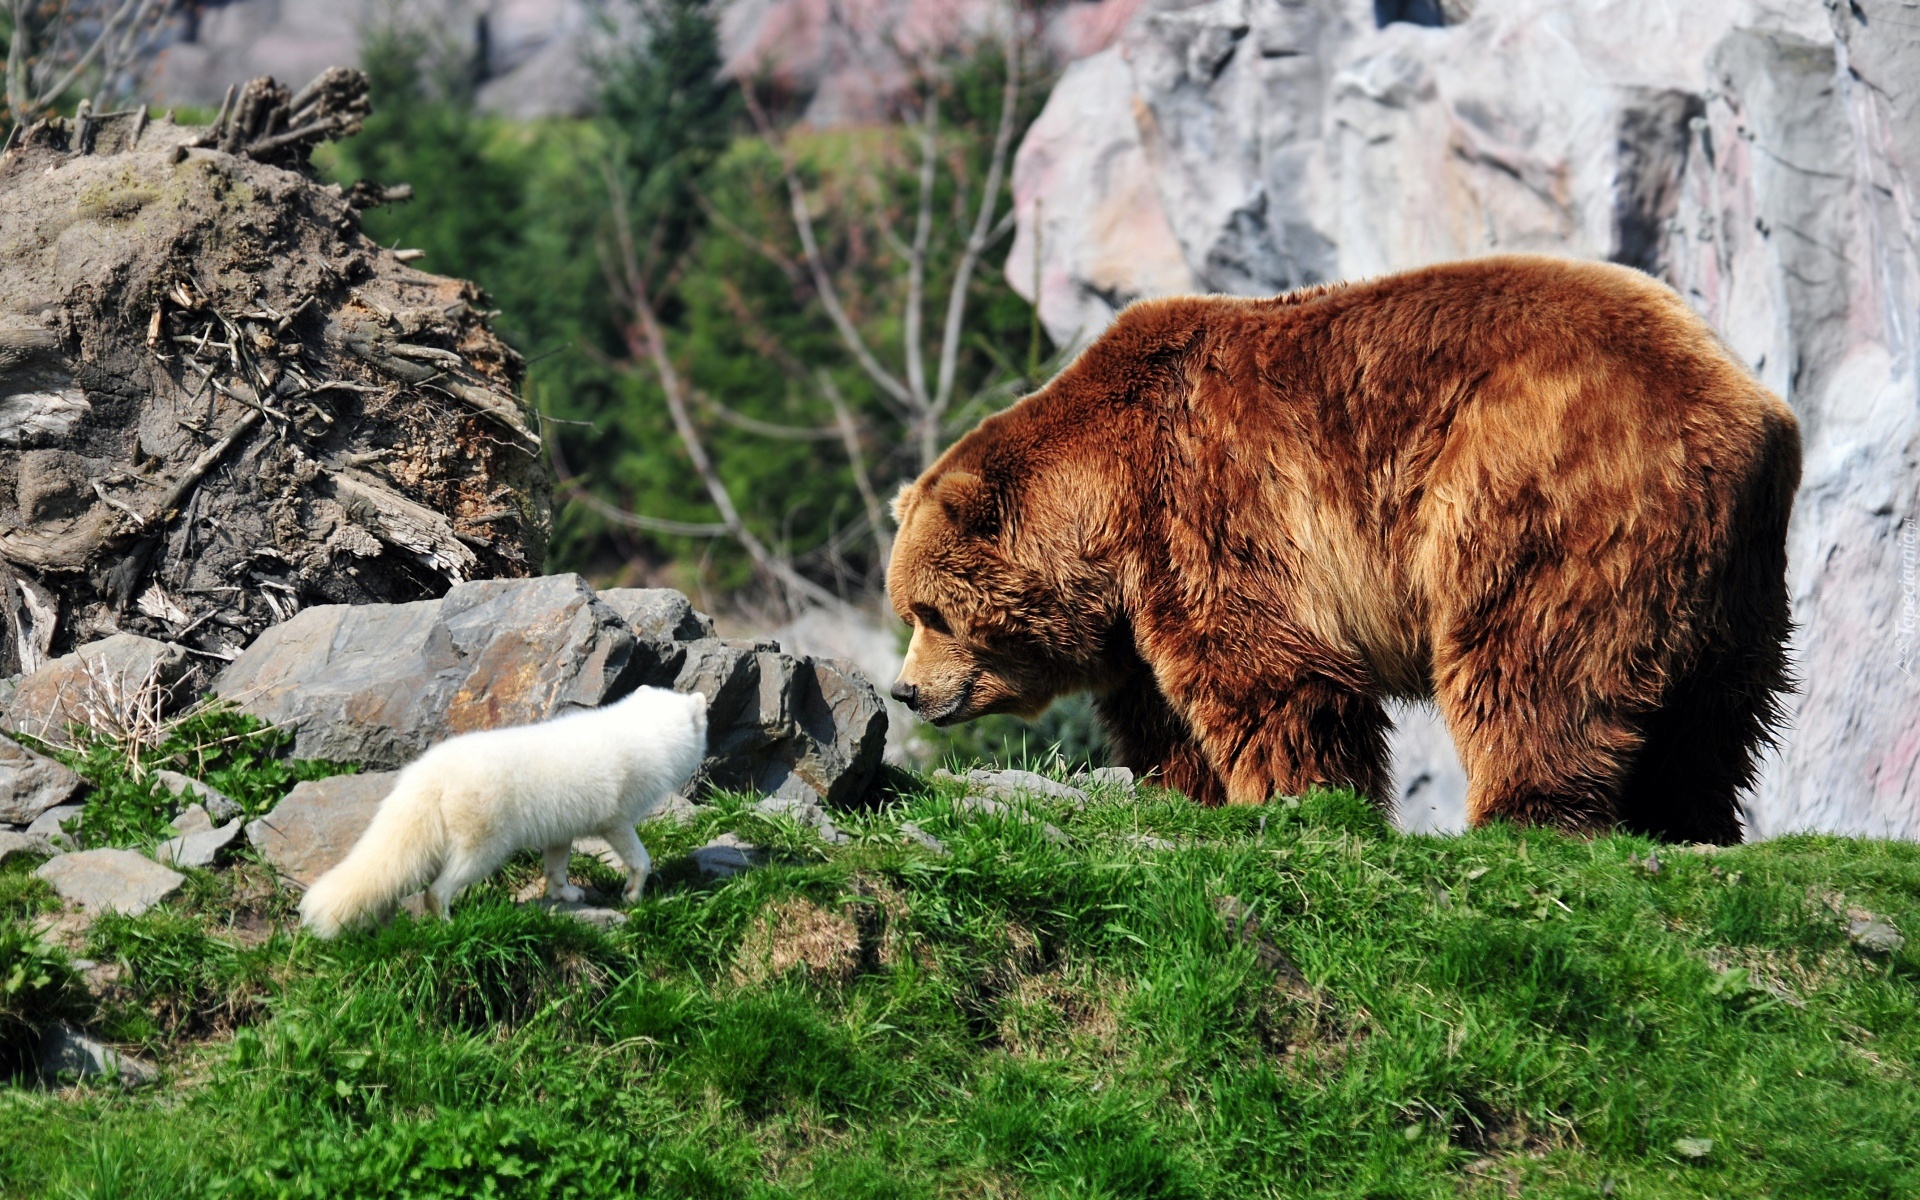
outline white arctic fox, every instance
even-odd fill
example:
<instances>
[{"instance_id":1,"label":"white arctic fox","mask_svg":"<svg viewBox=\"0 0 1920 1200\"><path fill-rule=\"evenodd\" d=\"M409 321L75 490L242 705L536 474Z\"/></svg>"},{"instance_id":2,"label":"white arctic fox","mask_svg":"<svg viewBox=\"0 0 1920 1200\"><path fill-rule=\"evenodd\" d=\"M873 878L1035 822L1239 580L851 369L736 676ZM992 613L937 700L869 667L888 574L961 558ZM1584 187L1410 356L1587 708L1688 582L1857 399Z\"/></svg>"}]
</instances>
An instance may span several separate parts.
<instances>
[{"instance_id":1,"label":"white arctic fox","mask_svg":"<svg viewBox=\"0 0 1920 1200\"><path fill-rule=\"evenodd\" d=\"M573 839L595 833L608 842L628 868L627 899L638 899L651 862L634 826L688 782L706 754L706 697L644 687L619 702L537 724L464 734L435 746L402 771L370 824L345 858L314 883L299 904L303 923L321 937L334 937L342 928L383 916L403 897L428 884L427 906L444 918L454 897L465 885L487 876L519 849L542 848L549 898L577 902L584 894L565 880Z\"/></svg>"}]
</instances>

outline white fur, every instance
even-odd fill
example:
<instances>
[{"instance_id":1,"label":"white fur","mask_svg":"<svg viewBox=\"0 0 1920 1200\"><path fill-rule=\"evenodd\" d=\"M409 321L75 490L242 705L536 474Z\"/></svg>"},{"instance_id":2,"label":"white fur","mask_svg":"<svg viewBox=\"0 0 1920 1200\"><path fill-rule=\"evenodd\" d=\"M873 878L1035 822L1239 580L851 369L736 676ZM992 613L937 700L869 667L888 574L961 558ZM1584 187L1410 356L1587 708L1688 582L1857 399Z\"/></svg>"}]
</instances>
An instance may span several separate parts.
<instances>
[{"instance_id":1,"label":"white fur","mask_svg":"<svg viewBox=\"0 0 1920 1200\"><path fill-rule=\"evenodd\" d=\"M542 848L549 898L577 902L583 894L565 880L573 839L595 833L607 841L628 868L627 899L638 900L651 864L634 826L686 784L706 754L706 698L657 688L643 688L613 704L537 724L465 734L435 746L403 770L370 824L346 857L312 885L299 904L303 923L322 938L389 912L398 900L428 884L427 906L444 918L454 897L464 886L488 875L519 849Z\"/></svg>"}]
</instances>

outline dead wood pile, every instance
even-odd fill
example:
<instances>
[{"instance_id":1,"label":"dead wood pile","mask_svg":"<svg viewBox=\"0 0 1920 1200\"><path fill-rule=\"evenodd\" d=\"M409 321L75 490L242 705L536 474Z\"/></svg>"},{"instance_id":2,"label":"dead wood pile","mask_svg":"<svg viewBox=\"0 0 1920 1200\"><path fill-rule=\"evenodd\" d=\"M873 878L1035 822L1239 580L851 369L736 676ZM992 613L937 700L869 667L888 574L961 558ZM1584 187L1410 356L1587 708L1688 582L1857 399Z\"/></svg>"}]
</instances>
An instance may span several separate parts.
<instances>
[{"instance_id":1,"label":"dead wood pile","mask_svg":"<svg viewBox=\"0 0 1920 1200\"><path fill-rule=\"evenodd\" d=\"M0 169L0 679L119 629L182 643L206 659L230 658L263 628L310 604L402 601L437 596L459 580L532 575L540 570L551 518L535 423L515 397L523 363L490 329L482 295L472 284L425 273L362 235L357 207L394 198L375 187L320 186L306 162L312 145L356 132L367 111L365 76L336 67L296 94L264 78L238 89L211 127L183 126L140 110L44 121L9 138Z\"/></svg>"}]
</instances>

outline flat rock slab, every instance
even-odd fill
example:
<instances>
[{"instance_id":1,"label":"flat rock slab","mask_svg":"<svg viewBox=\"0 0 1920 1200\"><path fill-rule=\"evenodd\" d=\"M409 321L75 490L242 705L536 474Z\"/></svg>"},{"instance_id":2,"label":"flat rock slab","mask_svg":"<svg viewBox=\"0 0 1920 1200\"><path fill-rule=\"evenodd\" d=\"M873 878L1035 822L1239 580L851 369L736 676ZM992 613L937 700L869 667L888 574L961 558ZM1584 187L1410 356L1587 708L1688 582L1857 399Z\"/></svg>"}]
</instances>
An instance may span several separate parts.
<instances>
[{"instance_id":1,"label":"flat rock slab","mask_svg":"<svg viewBox=\"0 0 1920 1200\"><path fill-rule=\"evenodd\" d=\"M765 851L740 839L733 834L727 833L718 836L692 852L691 857L703 876L723 878L763 865L766 860Z\"/></svg>"},{"instance_id":2,"label":"flat rock slab","mask_svg":"<svg viewBox=\"0 0 1920 1200\"><path fill-rule=\"evenodd\" d=\"M554 914L567 916L587 924L602 928L610 928L626 924L628 919L625 914L616 910L581 902L570 902L541 898L527 902L533 906Z\"/></svg>"},{"instance_id":3,"label":"flat rock slab","mask_svg":"<svg viewBox=\"0 0 1920 1200\"><path fill-rule=\"evenodd\" d=\"M39 668L22 679L7 705L5 720L7 727L62 746L68 742L68 725L92 726L97 712L123 711L133 694L145 688L159 688L162 711L172 711L183 698L173 693L190 668L186 650L181 646L123 632L82 647Z\"/></svg>"},{"instance_id":4,"label":"flat rock slab","mask_svg":"<svg viewBox=\"0 0 1920 1200\"><path fill-rule=\"evenodd\" d=\"M1850 922L1849 937L1853 945L1867 952L1878 954L1893 954L1899 952L1906 940L1890 923L1875 919L1856 919Z\"/></svg>"},{"instance_id":5,"label":"flat rock slab","mask_svg":"<svg viewBox=\"0 0 1920 1200\"><path fill-rule=\"evenodd\" d=\"M1078 788L1052 780L1035 772L1012 769L991 770L975 769L968 773L969 785L993 795L1008 796L1031 795L1082 805L1087 801L1086 793Z\"/></svg>"},{"instance_id":6,"label":"flat rock slab","mask_svg":"<svg viewBox=\"0 0 1920 1200\"><path fill-rule=\"evenodd\" d=\"M164 841L157 847L155 857L160 863L177 868L206 868L211 866L241 834L243 822L236 818L221 826L195 830Z\"/></svg>"},{"instance_id":7,"label":"flat rock slab","mask_svg":"<svg viewBox=\"0 0 1920 1200\"><path fill-rule=\"evenodd\" d=\"M118 1051L82 1033L63 1022L57 1022L43 1030L38 1067L47 1079L113 1077L124 1083L137 1085L153 1082L159 1073L153 1065Z\"/></svg>"},{"instance_id":8,"label":"flat rock slab","mask_svg":"<svg viewBox=\"0 0 1920 1200\"><path fill-rule=\"evenodd\" d=\"M567 574L519 580L490 580L458 584L441 599L404 604L314 606L265 632L216 678L213 691L244 711L293 732L295 756L391 767L403 765L437 742L470 731L536 722L575 709L596 707L660 676L662 647L637 639L624 621L579 576Z\"/></svg>"},{"instance_id":9,"label":"flat rock slab","mask_svg":"<svg viewBox=\"0 0 1920 1200\"><path fill-rule=\"evenodd\" d=\"M0 737L0 824L28 825L48 809L66 803L85 783L78 774L63 764L39 754L9 738Z\"/></svg>"},{"instance_id":10,"label":"flat rock slab","mask_svg":"<svg viewBox=\"0 0 1920 1200\"><path fill-rule=\"evenodd\" d=\"M61 855L40 866L34 873L48 882L63 899L76 903L91 913L116 912L131 916L143 913L178 888L186 877L133 851L120 849L99 849Z\"/></svg>"},{"instance_id":11,"label":"flat rock slab","mask_svg":"<svg viewBox=\"0 0 1920 1200\"><path fill-rule=\"evenodd\" d=\"M223 793L200 780L172 770L157 770L152 776L164 790L200 806L213 823L225 823L243 814L239 804Z\"/></svg>"},{"instance_id":12,"label":"flat rock slab","mask_svg":"<svg viewBox=\"0 0 1920 1200\"><path fill-rule=\"evenodd\" d=\"M319 876L343 859L368 824L393 785L395 772L373 772L298 783L270 813L246 825L247 838L284 880L303 888L310 886Z\"/></svg>"},{"instance_id":13,"label":"flat rock slab","mask_svg":"<svg viewBox=\"0 0 1920 1200\"><path fill-rule=\"evenodd\" d=\"M41 857L52 856L57 850L45 835L5 830L0 830L0 865L17 855L27 855Z\"/></svg>"}]
</instances>

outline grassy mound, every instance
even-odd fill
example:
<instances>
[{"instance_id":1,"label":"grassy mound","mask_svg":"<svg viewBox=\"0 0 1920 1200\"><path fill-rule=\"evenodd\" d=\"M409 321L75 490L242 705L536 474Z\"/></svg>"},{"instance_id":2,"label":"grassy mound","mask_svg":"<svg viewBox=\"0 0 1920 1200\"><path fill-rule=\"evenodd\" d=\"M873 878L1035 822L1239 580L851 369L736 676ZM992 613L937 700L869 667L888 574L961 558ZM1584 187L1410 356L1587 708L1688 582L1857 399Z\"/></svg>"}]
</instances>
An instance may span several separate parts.
<instances>
[{"instance_id":1,"label":"grassy mound","mask_svg":"<svg viewBox=\"0 0 1920 1200\"><path fill-rule=\"evenodd\" d=\"M1397 836L1351 796L1323 795L1259 810L1201 811L1173 796L1101 794L1082 810L1035 801L1029 821L957 808L955 784L915 780L892 808L844 823L856 840L829 850L802 829L725 800L692 827L649 830L660 874L626 926L603 932L510 901L539 871L530 855L466 899L450 924L407 921L328 944L280 931L289 903L255 864L197 876L186 899L139 918L97 922L82 953L118 974L87 994L96 1030L155 1052L166 1074L159 1087L0 1088L0 1178L10 1196L1085 1196L1911 1196L1920 1193L1920 938L1889 955L1852 946L1848 922L1871 916L1920 933L1920 847L1806 837L1711 853L1497 828L1451 839ZM698 880L685 854L722 829L777 851L769 867L717 883ZM26 925L49 900L17 863L0 876L0 932ZM907 819L946 844L944 858L899 833ZM611 891L615 877L582 858L576 870Z\"/></svg>"}]
</instances>

